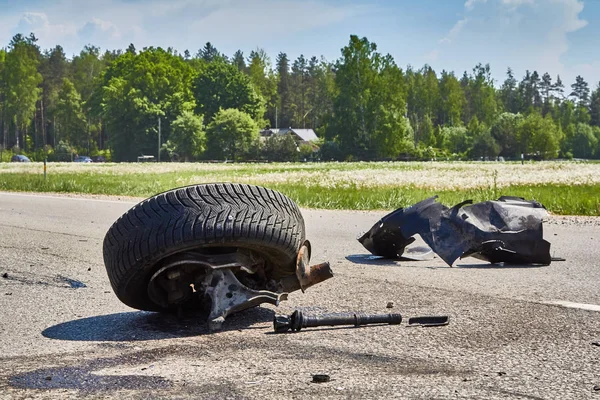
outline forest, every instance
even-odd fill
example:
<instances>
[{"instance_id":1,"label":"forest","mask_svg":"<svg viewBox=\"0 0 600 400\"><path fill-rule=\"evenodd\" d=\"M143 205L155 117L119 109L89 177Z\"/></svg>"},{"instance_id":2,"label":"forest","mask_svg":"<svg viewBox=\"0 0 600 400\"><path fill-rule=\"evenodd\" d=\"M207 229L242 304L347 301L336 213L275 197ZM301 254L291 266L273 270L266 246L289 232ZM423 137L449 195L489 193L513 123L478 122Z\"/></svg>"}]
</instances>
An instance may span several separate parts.
<instances>
[{"instance_id":1,"label":"forest","mask_svg":"<svg viewBox=\"0 0 600 400\"><path fill-rule=\"evenodd\" d=\"M113 161L135 161L139 155L152 155L164 161L226 160L233 161L361 160L448 159L520 159L521 155L534 159L575 158L600 158L600 83L589 83L580 75L571 84L542 71L528 71L519 80L509 67L504 82L493 81L488 63L475 65L470 72L434 71L430 66L401 68L391 55L379 53L376 44L352 34L335 62L315 56L291 59L282 51L273 59L260 47L245 55L242 50L226 56L209 42L195 52L149 47L138 51L132 43L126 50L103 50L90 44L70 58L60 46L41 50L34 35L16 34L5 49L0 49L0 149L5 162L13 154L26 154L34 160L69 161L73 154L100 156ZM319 138L317 144L298 144L289 136L273 136L261 141L261 128L313 128Z\"/></svg>"}]
</instances>

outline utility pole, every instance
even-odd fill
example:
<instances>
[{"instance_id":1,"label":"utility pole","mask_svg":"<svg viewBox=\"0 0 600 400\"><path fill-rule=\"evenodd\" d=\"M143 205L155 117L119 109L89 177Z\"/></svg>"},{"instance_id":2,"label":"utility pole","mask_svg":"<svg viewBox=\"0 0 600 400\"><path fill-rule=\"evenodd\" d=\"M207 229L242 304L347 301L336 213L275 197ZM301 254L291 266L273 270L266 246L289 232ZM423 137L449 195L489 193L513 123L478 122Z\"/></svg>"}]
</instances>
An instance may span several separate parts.
<instances>
[{"instance_id":1,"label":"utility pole","mask_svg":"<svg viewBox=\"0 0 600 400\"><path fill-rule=\"evenodd\" d=\"M276 105L275 122L276 122L275 126L276 130L278 127L278 114L277 116L278 109Z\"/></svg>"},{"instance_id":2,"label":"utility pole","mask_svg":"<svg viewBox=\"0 0 600 400\"><path fill-rule=\"evenodd\" d=\"M161 139L161 119L159 116L158 121L158 162L160 162L160 157Z\"/></svg>"}]
</instances>

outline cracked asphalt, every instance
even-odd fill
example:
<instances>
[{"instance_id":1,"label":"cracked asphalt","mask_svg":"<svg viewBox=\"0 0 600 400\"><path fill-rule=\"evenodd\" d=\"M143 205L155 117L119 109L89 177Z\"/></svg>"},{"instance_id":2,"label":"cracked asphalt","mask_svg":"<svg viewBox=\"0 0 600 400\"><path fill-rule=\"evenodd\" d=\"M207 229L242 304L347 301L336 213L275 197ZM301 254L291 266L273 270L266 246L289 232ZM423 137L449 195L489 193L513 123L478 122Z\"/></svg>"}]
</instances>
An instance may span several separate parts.
<instances>
[{"instance_id":1,"label":"cracked asphalt","mask_svg":"<svg viewBox=\"0 0 600 400\"><path fill-rule=\"evenodd\" d=\"M179 318L134 310L120 303L111 289L102 260L102 239L112 222L136 203L130 199L126 201L0 193L0 398L189 398L200 399L247 398L276 399L286 398L533 399L600 399L600 312L582 309L600 305L600 218L554 217L545 225L545 238L551 242L553 255L567 259L544 267L492 266L471 258L460 260L450 269L440 260L404 262L371 260L355 237L370 228L385 212L302 210L313 249L313 263L330 260L335 277L302 293L294 293L277 308L265 305L227 318L222 332L208 334L205 322L194 317ZM378 313L400 312L404 317L447 314L451 324L442 328L416 328L405 325L306 330L295 334L271 334L273 313L289 313L298 308L313 313L355 311ZM328 374L332 379L326 383L312 383L312 374ZM580 308L560 307L552 302L569 302Z\"/></svg>"}]
</instances>

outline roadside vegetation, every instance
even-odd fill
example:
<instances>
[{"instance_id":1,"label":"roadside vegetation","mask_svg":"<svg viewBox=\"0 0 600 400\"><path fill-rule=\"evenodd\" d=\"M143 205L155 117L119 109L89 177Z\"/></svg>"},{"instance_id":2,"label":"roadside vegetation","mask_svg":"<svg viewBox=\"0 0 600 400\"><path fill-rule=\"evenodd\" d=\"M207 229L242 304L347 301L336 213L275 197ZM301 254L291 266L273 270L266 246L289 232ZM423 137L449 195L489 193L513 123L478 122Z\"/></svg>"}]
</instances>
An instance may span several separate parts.
<instances>
[{"instance_id":1,"label":"roadside vegetation","mask_svg":"<svg viewBox=\"0 0 600 400\"><path fill-rule=\"evenodd\" d=\"M290 59L283 50L273 59L259 47L245 56L241 49L229 56L208 43L195 52L150 47L139 50L132 44L126 49L103 49L90 45L71 58L61 47L41 50L34 35L17 34L0 53L0 148L6 161L14 152L29 155L32 160L69 161L73 154L99 156L110 161L135 161L139 155L150 155L163 161L226 160L295 161L309 159L348 161L367 160L443 160L494 159L499 156L509 159L532 158L536 159L571 158L600 158L600 86L579 76L571 83L543 71L527 71L520 80L509 68L503 82L493 81L490 65L478 64L470 71L436 71L429 66L401 68L411 60L395 60L367 39L352 35L337 60L329 61L317 56ZM312 128L319 138L313 145L275 137L265 141L259 140L259 128Z\"/></svg>"},{"instance_id":2,"label":"roadside vegetation","mask_svg":"<svg viewBox=\"0 0 600 400\"><path fill-rule=\"evenodd\" d=\"M600 215L600 163L558 162L557 161L517 163L465 162L408 162L300 163L243 164L185 163L107 163L99 164L49 163L46 181L43 176L42 163L22 163L0 164L0 190L40 192L74 193L145 197L176 187L209 182L236 182L257 184L283 192L304 207L332 209L348 209L365 210L378 209L389 210L410 205L429 196L438 195L443 202L449 205L471 199L478 201L493 199L503 195L512 195L540 201L553 213L572 215Z\"/></svg>"}]
</instances>

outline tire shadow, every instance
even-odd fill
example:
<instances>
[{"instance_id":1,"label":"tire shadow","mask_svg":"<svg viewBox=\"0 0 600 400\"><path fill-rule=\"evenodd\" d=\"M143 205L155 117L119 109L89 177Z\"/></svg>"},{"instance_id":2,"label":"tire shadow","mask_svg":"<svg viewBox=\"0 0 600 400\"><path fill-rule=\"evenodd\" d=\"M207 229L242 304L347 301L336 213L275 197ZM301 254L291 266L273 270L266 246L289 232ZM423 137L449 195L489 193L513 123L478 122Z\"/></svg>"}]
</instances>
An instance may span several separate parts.
<instances>
[{"instance_id":1,"label":"tire shadow","mask_svg":"<svg viewBox=\"0 0 600 400\"><path fill-rule=\"evenodd\" d=\"M264 329L264 327L252 327L253 324L272 321L275 314L273 310L261 307L257 307L230 315L226 319L222 329L216 332L209 332L206 321L207 314L187 315L181 318L174 315L140 311L119 313L83 318L65 322L49 327L42 331L42 335L46 338L69 341L143 341L196 336L234 330L251 329Z\"/></svg>"},{"instance_id":2,"label":"tire shadow","mask_svg":"<svg viewBox=\"0 0 600 400\"><path fill-rule=\"evenodd\" d=\"M526 269L541 268L548 267L548 265L540 264L512 264L506 263L500 262L502 263L496 263L494 264L490 263L468 264L460 264L454 265L454 268L463 269Z\"/></svg>"}]
</instances>

